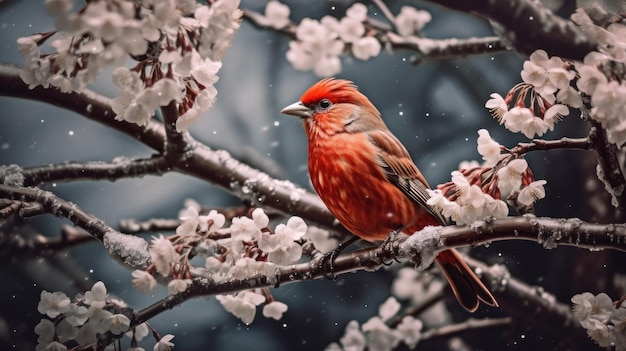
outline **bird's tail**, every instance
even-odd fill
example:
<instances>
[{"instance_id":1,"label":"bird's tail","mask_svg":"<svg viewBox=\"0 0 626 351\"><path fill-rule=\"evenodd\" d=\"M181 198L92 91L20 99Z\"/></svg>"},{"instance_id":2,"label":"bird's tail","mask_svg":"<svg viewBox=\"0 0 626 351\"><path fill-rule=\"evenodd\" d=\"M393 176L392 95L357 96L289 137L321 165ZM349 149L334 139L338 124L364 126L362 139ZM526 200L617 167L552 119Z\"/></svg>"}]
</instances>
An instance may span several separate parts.
<instances>
[{"instance_id":1,"label":"bird's tail","mask_svg":"<svg viewBox=\"0 0 626 351\"><path fill-rule=\"evenodd\" d=\"M454 294L461 305L470 312L476 311L480 300L489 305L497 307L498 303L485 285L480 280L471 269L463 260L459 254L455 249L450 249L439 253L435 259L444 273L452 288Z\"/></svg>"}]
</instances>

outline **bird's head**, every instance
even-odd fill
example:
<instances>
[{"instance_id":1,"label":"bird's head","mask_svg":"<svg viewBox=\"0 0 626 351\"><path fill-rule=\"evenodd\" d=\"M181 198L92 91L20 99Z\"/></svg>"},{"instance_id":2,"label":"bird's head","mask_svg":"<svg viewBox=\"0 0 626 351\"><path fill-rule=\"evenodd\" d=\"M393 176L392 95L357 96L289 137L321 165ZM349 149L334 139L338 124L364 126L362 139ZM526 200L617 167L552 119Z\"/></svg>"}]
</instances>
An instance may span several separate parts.
<instances>
[{"instance_id":1,"label":"bird's head","mask_svg":"<svg viewBox=\"0 0 626 351\"><path fill-rule=\"evenodd\" d=\"M281 110L281 113L292 115L303 119L307 133L309 137L320 136L329 136L344 132L350 133L361 132L384 127L384 123L379 112L366 96L359 92L357 87L350 81L341 79L327 78L321 80L309 88L301 97L300 101L290 105Z\"/></svg>"}]
</instances>

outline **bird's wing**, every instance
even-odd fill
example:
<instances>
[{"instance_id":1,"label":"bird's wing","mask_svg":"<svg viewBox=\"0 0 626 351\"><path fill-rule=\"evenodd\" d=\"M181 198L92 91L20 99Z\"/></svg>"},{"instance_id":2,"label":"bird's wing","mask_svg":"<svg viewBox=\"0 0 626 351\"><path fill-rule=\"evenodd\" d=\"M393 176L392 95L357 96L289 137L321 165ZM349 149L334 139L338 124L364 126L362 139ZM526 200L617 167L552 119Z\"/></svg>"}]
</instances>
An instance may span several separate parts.
<instances>
[{"instance_id":1,"label":"bird's wing","mask_svg":"<svg viewBox=\"0 0 626 351\"><path fill-rule=\"evenodd\" d=\"M384 169L387 179L401 190L406 195L428 213L434 217L442 225L447 222L440 212L426 203L430 196L427 191L429 188L428 184L424 177L411 159L409 153L399 140L388 131L371 131L367 133L374 144L380 148L378 161L380 166Z\"/></svg>"}]
</instances>

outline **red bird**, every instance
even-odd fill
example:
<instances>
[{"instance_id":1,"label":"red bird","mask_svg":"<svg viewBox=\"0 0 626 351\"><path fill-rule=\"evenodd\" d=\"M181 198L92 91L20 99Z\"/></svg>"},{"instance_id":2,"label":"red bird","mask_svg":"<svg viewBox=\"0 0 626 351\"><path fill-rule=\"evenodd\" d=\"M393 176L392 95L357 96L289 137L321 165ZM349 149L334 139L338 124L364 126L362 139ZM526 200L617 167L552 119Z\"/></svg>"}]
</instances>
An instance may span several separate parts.
<instances>
[{"instance_id":1,"label":"red bird","mask_svg":"<svg viewBox=\"0 0 626 351\"><path fill-rule=\"evenodd\" d=\"M429 198L427 182L400 141L390 132L377 109L357 88L352 82L346 80L326 78L313 85L302 95L300 101L286 107L280 112L302 118L308 140L308 164L311 181L316 191L330 211L346 229L355 235L370 242L386 239L391 232L401 229L403 233L411 234L429 225L445 225L446 221L439 212L425 203ZM462 259L455 249L439 252L436 260L447 278L459 302L466 310L473 312L478 308L479 300L491 306L499 306L490 292Z\"/></svg>"}]
</instances>

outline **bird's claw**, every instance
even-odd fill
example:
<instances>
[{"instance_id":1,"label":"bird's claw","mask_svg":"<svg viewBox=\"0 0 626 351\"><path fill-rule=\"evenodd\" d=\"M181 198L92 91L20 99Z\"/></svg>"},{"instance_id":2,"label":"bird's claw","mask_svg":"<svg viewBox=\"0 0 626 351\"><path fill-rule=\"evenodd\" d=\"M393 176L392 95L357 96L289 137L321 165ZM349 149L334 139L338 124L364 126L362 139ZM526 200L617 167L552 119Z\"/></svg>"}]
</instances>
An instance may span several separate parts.
<instances>
[{"instance_id":1,"label":"bird's claw","mask_svg":"<svg viewBox=\"0 0 626 351\"><path fill-rule=\"evenodd\" d=\"M334 280L336 279L334 263L337 257L344 247L340 246L328 252L327 252L320 258L318 267L322 270L324 277L330 280Z\"/></svg>"},{"instance_id":2,"label":"bird's claw","mask_svg":"<svg viewBox=\"0 0 626 351\"><path fill-rule=\"evenodd\" d=\"M391 265L394 261L398 263L401 263L397 258L393 252L393 245L397 238L397 236L401 229L400 229L392 231L388 237L381 243L380 248L381 248L383 252L391 252L392 258L393 256L393 261L387 262L384 261L384 257L379 257L381 258L382 265L383 264L387 266ZM382 256L382 252L379 254Z\"/></svg>"}]
</instances>

